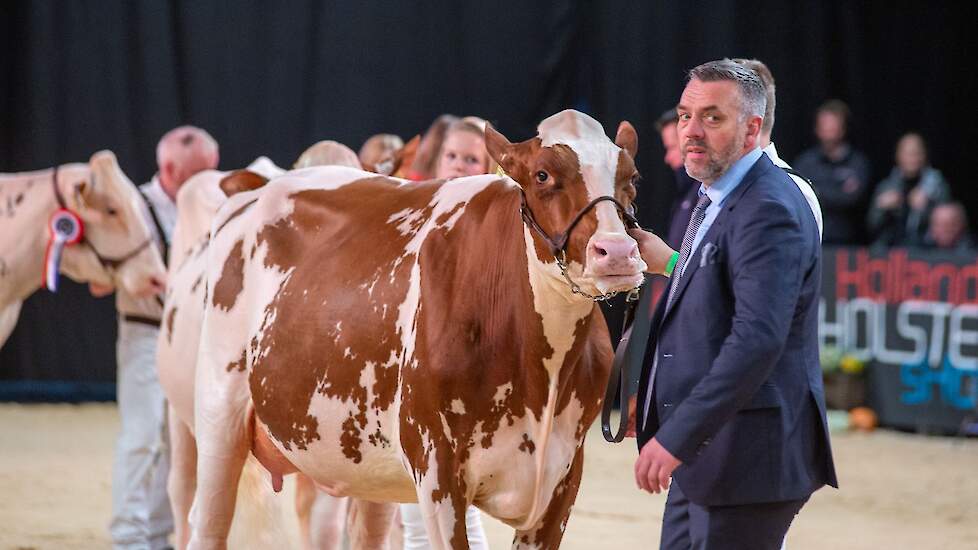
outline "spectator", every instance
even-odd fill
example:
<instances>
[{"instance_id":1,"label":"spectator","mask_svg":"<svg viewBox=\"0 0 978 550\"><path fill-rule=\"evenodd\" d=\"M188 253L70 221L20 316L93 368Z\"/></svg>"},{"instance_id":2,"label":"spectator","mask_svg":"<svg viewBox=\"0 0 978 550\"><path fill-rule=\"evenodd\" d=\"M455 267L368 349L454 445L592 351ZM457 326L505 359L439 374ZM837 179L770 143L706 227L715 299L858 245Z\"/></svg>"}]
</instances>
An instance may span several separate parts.
<instances>
[{"instance_id":1,"label":"spectator","mask_svg":"<svg viewBox=\"0 0 978 550\"><path fill-rule=\"evenodd\" d=\"M484 132L486 121L477 117L466 117L452 123L446 128L436 161L434 178L445 179L491 173L495 168L485 146Z\"/></svg>"},{"instance_id":2,"label":"spectator","mask_svg":"<svg viewBox=\"0 0 978 550\"><path fill-rule=\"evenodd\" d=\"M787 172L804 196L813 214L821 237L823 233L823 217L819 201L810 183L799 173L779 157L776 147L772 139L776 107L776 84L772 73L766 64L756 59L732 59L736 62L749 68L755 72L760 79L764 87L766 99L766 105L760 133L758 137L759 145L774 164Z\"/></svg>"},{"instance_id":3,"label":"spectator","mask_svg":"<svg viewBox=\"0 0 978 550\"><path fill-rule=\"evenodd\" d=\"M820 144L807 150L794 161L794 168L812 180L823 210L824 226L823 242L827 244L855 244L863 241L860 220L864 219L863 210L869 191L870 165L865 155L855 149L845 140L850 112L846 104L838 100L829 100L816 111L815 133Z\"/></svg>"},{"instance_id":4,"label":"spectator","mask_svg":"<svg viewBox=\"0 0 978 550\"><path fill-rule=\"evenodd\" d=\"M889 176L878 185L868 216L868 229L874 245L885 246L921 246L926 235L931 211L935 206L950 199L949 188L941 173L927 164L927 151L923 138L917 133L906 133L898 142L895 156L896 164Z\"/></svg>"},{"instance_id":5,"label":"spectator","mask_svg":"<svg viewBox=\"0 0 978 550\"><path fill-rule=\"evenodd\" d=\"M655 127L659 131L665 153L663 159L665 163L673 172L677 195L670 212L670 225L666 239L666 243L675 250L679 249L694 206L698 197L699 183L691 178L687 173L683 164L677 130L678 119L676 110L672 108L664 112L655 123Z\"/></svg>"},{"instance_id":6,"label":"spectator","mask_svg":"<svg viewBox=\"0 0 978 550\"><path fill-rule=\"evenodd\" d=\"M417 152L407 174L407 179L421 181L434 178L438 157L446 131L451 124L459 120L455 115L443 114L434 120L423 136Z\"/></svg>"},{"instance_id":7,"label":"spectator","mask_svg":"<svg viewBox=\"0 0 978 550\"><path fill-rule=\"evenodd\" d=\"M948 202L934 207L931 213L928 233L924 245L938 249L956 251L966 251L974 249L976 243L968 231L968 224L965 210L959 202Z\"/></svg>"},{"instance_id":8,"label":"spectator","mask_svg":"<svg viewBox=\"0 0 978 550\"><path fill-rule=\"evenodd\" d=\"M360 157L344 144L331 140L323 140L307 148L300 156L294 164L295 169L305 168L315 166L338 165L361 169L365 169L361 162Z\"/></svg>"},{"instance_id":9,"label":"spectator","mask_svg":"<svg viewBox=\"0 0 978 550\"><path fill-rule=\"evenodd\" d=\"M167 492L169 465L166 400L158 380L156 366L156 349L163 303L157 297L137 298L120 289L116 294L116 306L119 316L117 347L117 395L121 428L116 444L112 475L112 517L109 527L113 548L158 550L168 547L168 538L174 527ZM181 126L165 134L157 146L158 172L151 181L138 187L146 202L145 215L155 229L155 238L165 257L177 216L175 200L180 187L193 175L203 170L216 168L219 160L218 144L205 130L191 126ZM97 296L107 295L113 288L90 284L90 291Z\"/></svg>"}]
</instances>

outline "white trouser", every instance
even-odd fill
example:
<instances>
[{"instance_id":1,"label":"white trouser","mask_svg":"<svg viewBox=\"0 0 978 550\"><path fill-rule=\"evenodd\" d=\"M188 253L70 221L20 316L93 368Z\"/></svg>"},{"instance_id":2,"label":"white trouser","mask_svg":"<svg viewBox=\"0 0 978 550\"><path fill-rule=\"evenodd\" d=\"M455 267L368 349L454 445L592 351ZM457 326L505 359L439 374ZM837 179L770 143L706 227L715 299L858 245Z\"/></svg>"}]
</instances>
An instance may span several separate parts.
<instances>
[{"instance_id":1,"label":"white trouser","mask_svg":"<svg viewBox=\"0 0 978 550\"><path fill-rule=\"evenodd\" d=\"M431 546L427 534L421 509L418 504L400 504L401 519L404 529L404 543L403 550L430 550ZM473 506L468 506L465 516L466 528L470 550L488 550L489 547L482 524L479 510Z\"/></svg>"},{"instance_id":2,"label":"white trouser","mask_svg":"<svg viewBox=\"0 0 978 550\"><path fill-rule=\"evenodd\" d=\"M174 528L166 489L169 461L165 398L160 386L155 365L156 346L158 330L150 326L120 320L117 347L118 370L117 377L117 397L121 429L116 445L112 475L112 519L109 527L114 549L158 550L168 546L167 538Z\"/></svg>"}]
</instances>

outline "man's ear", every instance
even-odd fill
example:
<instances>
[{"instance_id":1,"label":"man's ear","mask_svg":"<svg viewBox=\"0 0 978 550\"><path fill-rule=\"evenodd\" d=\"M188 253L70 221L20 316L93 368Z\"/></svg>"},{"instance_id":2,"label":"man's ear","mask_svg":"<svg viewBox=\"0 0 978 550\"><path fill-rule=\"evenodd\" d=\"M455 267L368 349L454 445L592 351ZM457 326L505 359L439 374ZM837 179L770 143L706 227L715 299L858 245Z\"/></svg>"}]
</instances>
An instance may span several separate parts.
<instances>
[{"instance_id":1,"label":"man's ear","mask_svg":"<svg viewBox=\"0 0 978 550\"><path fill-rule=\"evenodd\" d=\"M763 123L763 118L757 115L748 117L747 126L747 132L745 142L745 148L752 149L759 144L760 131Z\"/></svg>"},{"instance_id":2,"label":"man's ear","mask_svg":"<svg viewBox=\"0 0 978 550\"><path fill-rule=\"evenodd\" d=\"M508 174L514 174L518 161L513 153L514 146L507 138L493 128L491 124L487 123L485 129L485 142L487 151L492 159Z\"/></svg>"},{"instance_id":3,"label":"man's ear","mask_svg":"<svg viewBox=\"0 0 978 550\"><path fill-rule=\"evenodd\" d=\"M638 142L637 133L632 125L626 120L622 120L618 128L615 140L616 144L627 152L634 161L637 154Z\"/></svg>"},{"instance_id":4,"label":"man's ear","mask_svg":"<svg viewBox=\"0 0 978 550\"><path fill-rule=\"evenodd\" d=\"M176 167L173 162L167 160L160 168L160 179L165 188L170 185L171 182L177 181Z\"/></svg>"}]
</instances>

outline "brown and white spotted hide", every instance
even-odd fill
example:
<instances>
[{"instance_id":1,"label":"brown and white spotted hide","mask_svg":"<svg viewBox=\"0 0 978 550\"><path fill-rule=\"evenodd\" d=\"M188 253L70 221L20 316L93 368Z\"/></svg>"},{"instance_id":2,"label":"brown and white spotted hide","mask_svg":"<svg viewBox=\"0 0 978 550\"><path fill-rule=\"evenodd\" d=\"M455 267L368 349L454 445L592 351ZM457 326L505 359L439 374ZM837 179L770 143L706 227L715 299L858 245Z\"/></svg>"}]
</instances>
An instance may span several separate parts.
<instances>
[{"instance_id":1,"label":"brown and white spotted hide","mask_svg":"<svg viewBox=\"0 0 978 550\"><path fill-rule=\"evenodd\" d=\"M557 548L579 485L584 434L597 415L612 356L604 319L592 301L571 293L547 247L520 219L521 190L540 224L549 232L560 232L595 196L610 195L627 205L634 196L634 130L625 122L615 145L593 118L568 110L542 122L539 137L513 145L492 129L486 134L489 151L513 179L491 175L417 184L338 167L302 169L273 180L262 191L232 196L218 215L208 257L206 309L197 376L196 423L200 453L194 541L202 548L221 546L234 497L221 489L238 475L243 454L250 448L274 476L298 469L331 493L378 501L420 502L433 548L467 548L463 513L470 502L517 529L514 547ZM631 289L641 278L642 262L615 209L606 202L591 210L573 232L569 247L570 273L590 292ZM613 241L595 262L595 247Z\"/></svg>"}]
</instances>

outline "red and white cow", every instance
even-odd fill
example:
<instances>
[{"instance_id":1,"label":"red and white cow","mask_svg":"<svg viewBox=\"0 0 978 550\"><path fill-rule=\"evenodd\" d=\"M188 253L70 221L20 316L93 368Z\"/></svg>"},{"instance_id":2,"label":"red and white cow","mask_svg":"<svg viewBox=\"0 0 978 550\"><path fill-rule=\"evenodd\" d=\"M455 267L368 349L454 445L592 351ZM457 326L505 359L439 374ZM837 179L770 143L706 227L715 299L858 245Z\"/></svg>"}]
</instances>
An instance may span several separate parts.
<instances>
[{"instance_id":1,"label":"red and white cow","mask_svg":"<svg viewBox=\"0 0 978 550\"><path fill-rule=\"evenodd\" d=\"M594 295L627 290L640 284L645 266L620 217L634 197L636 135L630 124L622 122L614 144L595 120L575 111L564 111L541 122L537 137L515 145L487 127L487 150L512 178L487 175L418 184L339 167L300 169L270 181L262 190L233 196L219 211L208 251L204 320L196 375L195 428L199 453L191 548L225 548L240 475L250 450L278 484L287 472L301 471L330 493L374 501L420 503L434 548L467 548L464 513L470 502L516 529L514 548L557 548L579 487L585 433L598 412L613 354L601 311L588 296L573 292L555 256L582 293Z\"/></svg>"},{"instance_id":2,"label":"red and white cow","mask_svg":"<svg viewBox=\"0 0 978 550\"><path fill-rule=\"evenodd\" d=\"M60 272L79 282L93 282L106 286L122 286L135 296L147 296L163 292L165 269L159 252L153 244L151 231L142 211L142 200L136 188L121 170L114 154L107 150L93 154L88 164L74 163L59 166L55 169L0 175L0 346L15 326L22 301L42 286L45 267L45 255L50 234L47 223L59 208L70 210L83 222L83 241L66 246L61 259Z\"/></svg>"},{"instance_id":3,"label":"red and white cow","mask_svg":"<svg viewBox=\"0 0 978 550\"><path fill-rule=\"evenodd\" d=\"M170 250L169 284L163 314L163 321L157 348L157 365L160 382L169 402L169 423L171 458L168 487L173 514L177 548L186 548L188 536L187 520L194 492L196 472L196 445L193 435L194 412L193 405L195 368L204 308L202 285L209 234L215 214L228 197L239 192L260 188L267 180L286 172L265 157L259 157L244 170L230 172L209 170L196 174L182 186L177 196L178 215ZM310 482L303 480L297 486L297 507L303 544L311 549L314 539L328 546L342 538L345 503L316 494ZM299 160L310 165L347 163L360 167L356 155L347 146L331 141L320 142L306 150Z\"/></svg>"}]
</instances>

